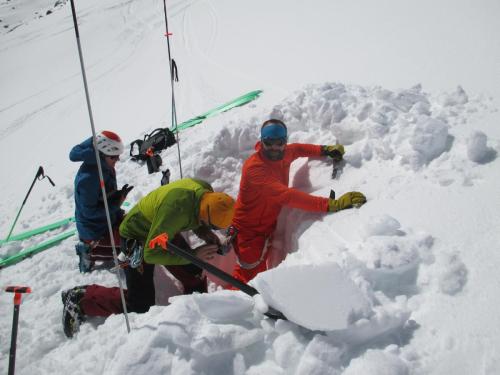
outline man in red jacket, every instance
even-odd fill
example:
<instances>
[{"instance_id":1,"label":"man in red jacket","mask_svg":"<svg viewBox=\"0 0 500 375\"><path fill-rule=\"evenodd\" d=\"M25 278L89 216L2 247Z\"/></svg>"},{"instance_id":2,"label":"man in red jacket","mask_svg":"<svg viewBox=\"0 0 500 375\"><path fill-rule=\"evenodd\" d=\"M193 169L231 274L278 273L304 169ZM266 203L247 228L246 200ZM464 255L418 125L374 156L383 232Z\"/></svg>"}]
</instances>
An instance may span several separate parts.
<instances>
[{"instance_id":1,"label":"man in red jacket","mask_svg":"<svg viewBox=\"0 0 500 375\"><path fill-rule=\"evenodd\" d=\"M243 166L240 188L236 204L233 225L237 234L233 243L235 252L237 256L237 263L233 272L234 277L244 282L248 282L261 272L267 269L266 261L269 255L271 236L276 226L278 216L283 206L287 206L313 212L334 212L354 206L358 207L366 202L365 196L359 192L349 192L341 196L338 200L314 196L288 187L290 164L299 157L311 157L328 156L337 161L342 160L344 149L343 145L325 146L306 144L287 144L287 127L281 120L272 119L267 121L262 125L260 142L256 144L256 152L247 159Z\"/></svg>"}]
</instances>

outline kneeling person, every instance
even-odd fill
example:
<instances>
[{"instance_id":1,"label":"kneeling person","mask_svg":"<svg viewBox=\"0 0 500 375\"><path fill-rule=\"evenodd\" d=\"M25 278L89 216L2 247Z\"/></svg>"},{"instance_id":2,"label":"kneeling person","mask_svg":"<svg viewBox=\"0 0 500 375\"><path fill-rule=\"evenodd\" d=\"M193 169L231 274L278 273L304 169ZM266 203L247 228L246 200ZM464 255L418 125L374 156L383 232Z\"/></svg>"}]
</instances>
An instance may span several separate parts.
<instances>
[{"instance_id":1,"label":"kneeling person","mask_svg":"<svg viewBox=\"0 0 500 375\"><path fill-rule=\"evenodd\" d=\"M174 244L191 251L180 232L191 230L206 243L192 250L195 255L206 261L213 259L220 246L218 238L210 229L223 229L228 227L232 221L234 210L234 199L224 193L214 192L211 186L204 181L186 178L158 188L140 200L128 213L120 226L120 234L122 238L122 251L139 254L132 263L134 267L125 268L127 286L126 301L128 310L132 312L146 312L155 302L155 291L153 278L154 264L165 266L183 285L185 294L207 291L207 282L200 268L171 252L160 245L165 238L171 239ZM78 325L85 315L92 316L105 316L122 312L113 308L111 312L99 307L110 305L109 299L114 299L112 306L121 306L118 288L91 287L86 286L63 292L65 298L64 305L63 322L66 335L70 338L78 329Z\"/></svg>"},{"instance_id":2,"label":"kneeling person","mask_svg":"<svg viewBox=\"0 0 500 375\"><path fill-rule=\"evenodd\" d=\"M82 273L92 272L96 261L109 262L113 260L112 246L107 223L107 219L100 181L99 173L92 136L83 142L73 147L69 156L72 162L82 162L75 178L74 190L76 226L80 240L75 247L76 252L79 257L79 268ZM116 133L109 131L103 131L96 135L96 145L102 168L103 182L108 195L107 199L111 223L113 230L114 237L118 239L118 229L124 213L120 207L131 188L126 184L118 191L115 167L124 148L122 140Z\"/></svg>"}]
</instances>

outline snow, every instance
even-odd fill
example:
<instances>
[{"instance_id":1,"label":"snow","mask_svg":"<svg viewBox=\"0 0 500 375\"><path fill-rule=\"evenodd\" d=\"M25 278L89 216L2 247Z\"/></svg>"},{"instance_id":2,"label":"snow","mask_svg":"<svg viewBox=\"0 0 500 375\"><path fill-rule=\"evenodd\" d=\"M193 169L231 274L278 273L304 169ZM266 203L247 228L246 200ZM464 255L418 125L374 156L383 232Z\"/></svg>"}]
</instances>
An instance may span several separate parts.
<instances>
[{"instance_id":1,"label":"snow","mask_svg":"<svg viewBox=\"0 0 500 375\"><path fill-rule=\"evenodd\" d=\"M274 269L257 276L252 282L267 303L282 312L289 320L309 329L329 331L346 329L351 322L366 314L365 310L369 308L368 302L352 280L345 275L337 264L333 263L315 266L307 265L299 265L281 269ZM330 291L323 293L312 293L319 285L332 286ZM309 310L314 306L314 314Z\"/></svg>"},{"instance_id":2,"label":"snow","mask_svg":"<svg viewBox=\"0 0 500 375\"><path fill-rule=\"evenodd\" d=\"M312 4L280 0L271 2L197 1L167 1L173 55L178 65L180 81L175 84L179 122L186 120L254 89L265 90L260 98L180 133L183 174L208 180L216 190L237 196L242 163L252 153L261 123L272 116L287 122L291 142L346 145L345 164L332 181L330 161L322 159L299 159L291 167L290 186L320 196L361 190L369 200L363 207L328 215L283 209L274 238L271 262L275 267L251 282L262 293L252 298L240 292L211 288L212 293L185 296L163 267L155 270L158 305L145 314L129 314L132 331L127 335L123 315L87 321L74 339L68 340L62 332L60 291L74 286L94 283L116 287L116 275L104 270L79 275L73 237L14 266L0 270L2 285L30 285L34 293L24 296L20 311L16 369L18 374L357 374L496 374L500 372L499 233L500 198L498 194L500 137L499 2L423 1L413 4L391 0L354 2L321 0ZM73 178L79 165L68 161L69 148L91 135L69 1L2 1L0 5L0 145L1 173L0 232L6 235L40 164L57 185L54 189L45 181L37 181L23 209L14 234L73 215ZM157 127L170 125L170 89L162 3L154 0L90 0L76 4L96 128L117 131L128 143ZM161 176L151 174L124 154L117 166L118 183L136 185L128 197L131 205L159 185ZM0 368L7 372L12 317L12 294L0 293ZM0 257L11 255L66 230L71 226L0 247ZM164 167L170 168L173 180L180 178L176 148L162 152ZM281 310L291 321L274 321L264 316L268 305ZM213 263L230 272L235 255L217 258Z\"/></svg>"},{"instance_id":3,"label":"snow","mask_svg":"<svg viewBox=\"0 0 500 375\"><path fill-rule=\"evenodd\" d=\"M467 140L467 154L470 160L479 163L486 163L496 157L496 151L492 148L487 146L487 135L480 131L474 131Z\"/></svg>"}]
</instances>

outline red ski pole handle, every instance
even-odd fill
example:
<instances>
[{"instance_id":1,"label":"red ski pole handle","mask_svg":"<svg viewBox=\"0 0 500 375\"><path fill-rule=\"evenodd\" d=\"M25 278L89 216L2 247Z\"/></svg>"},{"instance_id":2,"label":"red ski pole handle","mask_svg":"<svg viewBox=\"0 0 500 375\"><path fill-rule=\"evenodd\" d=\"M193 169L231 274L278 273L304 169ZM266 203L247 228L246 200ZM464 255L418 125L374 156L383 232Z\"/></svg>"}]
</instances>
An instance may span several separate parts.
<instances>
[{"instance_id":1,"label":"red ski pole handle","mask_svg":"<svg viewBox=\"0 0 500 375\"><path fill-rule=\"evenodd\" d=\"M22 294L26 294L31 293L31 289L30 287L18 286L7 286L5 289L6 292L15 293L14 298L14 305L19 305L21 304Z\"/></svg>"}]
</instances>

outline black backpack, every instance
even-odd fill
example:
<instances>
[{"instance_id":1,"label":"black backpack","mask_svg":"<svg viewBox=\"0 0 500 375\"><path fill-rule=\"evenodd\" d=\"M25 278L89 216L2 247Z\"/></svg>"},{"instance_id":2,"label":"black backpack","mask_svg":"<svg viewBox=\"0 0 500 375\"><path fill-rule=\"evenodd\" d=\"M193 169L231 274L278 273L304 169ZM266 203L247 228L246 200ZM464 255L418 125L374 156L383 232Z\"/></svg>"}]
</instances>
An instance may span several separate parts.
<instances>
[{"instance_id":1,"label":"black backpack","mask_svg":"<svg viewBox=\"0 0 500 375\"><path fill-rule=\"evenodd\" d=\"M130 144L130 155L133 160L137 160L146 161L152 156L169 147L170 147L176 143L175 135L170 129L166 128L157 128L150 133L145 135L143 140L138 139L134 141Z\"/></svg>"}]
</instances>

